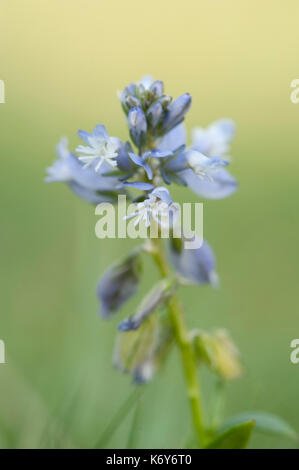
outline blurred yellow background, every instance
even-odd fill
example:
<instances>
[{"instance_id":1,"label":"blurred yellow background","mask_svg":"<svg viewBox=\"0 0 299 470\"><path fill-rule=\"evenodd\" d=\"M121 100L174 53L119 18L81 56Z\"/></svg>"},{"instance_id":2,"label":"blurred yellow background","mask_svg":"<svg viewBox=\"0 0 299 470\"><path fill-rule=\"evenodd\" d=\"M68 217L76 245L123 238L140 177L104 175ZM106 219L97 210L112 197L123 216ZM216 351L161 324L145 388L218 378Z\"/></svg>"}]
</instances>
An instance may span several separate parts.
<instances>
[{"instance_id":1,"label":"blurred yellow background","mask_svg":"<svg viewBox=\"0 0 299 470\"><path fill-rule=\"evenodd\" d=\"M2 240L0 337L6 344L7 363L0 366L0 447L92 446L132 387L129 378L112 368L112 351L117 322L136 304L134 300L110 323L98 318L95 285L104 268L133 245L131 240L98 241L94 233L94 208L79 200L63 185L44 185L44 169L55 159L55 145L62 135L68 135L73 149L78 142L77 129L91 130L98 123L104 123L110 134L127 139L126 126L115 91L147 74L165 82L166 92L174 96L189 91L194 99L186 121L187 127L206 125L219 117L230 117L237 123L237 135L233 145L231 171L240 182L239 191L229 199L204 202L204 233L216 252L221 283L220 289L189 287L182 291L190 326L229 328L241 350L245 369L244 377L229 386L227 413L260 408L281 415L299 430L299 407L298 402L299 366L290 363L290 341L299 336L298 297L298 234L299 106L290 101L290 82L299 76L299 2L295 0L185 0L119 1L107 0L2 0L0 10L1 78L6 83L6 104L0 104L2 179ZM148 386L143 398L136 447L176 447L181 444L189 429L189 411L182 379L178 354L174 351L164 371ZM255 434L251 447L288 447L290 442ZM130 422L128 417L108 445L126 447ZM198 200L186 189L179 188L172 193L177 200ZM148 265L148 286L158 275Z\"/></svg>"}]
</instances>

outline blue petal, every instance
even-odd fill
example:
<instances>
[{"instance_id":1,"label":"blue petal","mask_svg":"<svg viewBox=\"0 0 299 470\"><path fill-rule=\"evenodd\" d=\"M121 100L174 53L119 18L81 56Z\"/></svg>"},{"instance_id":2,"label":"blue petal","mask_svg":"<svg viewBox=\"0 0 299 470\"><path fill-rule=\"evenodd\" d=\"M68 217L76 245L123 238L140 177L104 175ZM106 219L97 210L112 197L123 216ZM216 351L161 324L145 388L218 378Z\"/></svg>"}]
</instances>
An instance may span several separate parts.
<instances>
[{"instance_id":1,"label":"blue petal","mask_svg":"<svg viewBox=\"0 0 299 470\"><path fill-rule=\"evenodd\" d=\"M233 176L225 169L221 169L216 172L212 174L213 180L203 179L199 178L191 169L187 169L180 173L180 175L186 183L190 189L200 196L204 198L211 199L221 199L227 197L231 195L237 190L238 184Z\"/></svg>"},{"instance_id":2,"label":"blue petal","mask_svg":"<svg viewBox=\"0 0 299 470\"><path fill-rule=\"evenodd\" d=\"M164 119L163 126L164 131L169 131L177 125L182 122L186 113L189 109L191 105L192 99L189 93L185 93L179 97L168 106L168 111Z\"/></svg>"},{"instance_id":3,"label":"blue petal","mask_svg":"<svg viewBox=\"0 0 299 470\"><path fill-rule=\"evenodd\" d=\"M169 150L160 150L159 149L151 151L151 157L160 158L164 158L169 157L173 155L173 153L172 151L168 149Z\"/></svg>"},{"instance_id":4,"label":"blue petal","mask_svg":"<svg viewBox=\"0 0 299 470\"><path fill-rule=\"evenodd\" d=\"M180 124L174 128L163 137L160 142L158 146L158 149L165 150L170 150L174 151L181 146L186 144L186 130L184 124Z\"/></svg>"},{"instance_id":5,"label":"blue petal","mask_svg":"<svg viewBox=\"0 0 299 470\"><path fill-rule=\"evenodd\" d=\"M154 185L144 182L125 182L118 186L119 187L129 187L138 189L146 191L148 191L154 188Z\"/></svg>"},{"instance_id":6,"label":"blue petal","mask_svg":"<svg viewBox=\"0 0 299 470\"><path fill-rule=\"evenodd\" d=\"M96 125L93 131L93 135L97 137L101 137L105 139L109 138L109 135L107 131L105 126L101 124L97 124L99 125Z\"/></svg>"},{"instance_id":7,"label":"blue petal","mask_svg":"<svg viewBox=\"0 0 299 470\"><path fill-rule=\"evenodd\" d=\"M146 172L149 179L151 180L153 176L152 170L150 166L145 160L145 159L135 154L130 152L129 155L132 161L137 165L143 168Z\"/></svg>"},{"instance_id":8,"label":"blue petal","mask_svg":"<svg viewBox=\"0 0 299 470\"><path fill-rule=\"evenodd\" d=\"M125 172L130 172L132 168L132 163L128 155L129 152L133 152L131 145L128 141L123 145L119 139L120 144L118 151L117 161L117 165L119 169Z\"/></svg>"},{"instance_id":9,"label":"blue petal","mask_svg":"<svg viewBox=\"0 0 299 470\"><path fill-rule=\"evenodd\" d=\"M192 249L185 249L183 245L183 240L175 239L171 239L170 252L171 261L175 268L182 276L191 281L197 283L205 283L216 284L217 280L217 276L215 270L215 256L209 245L205 240L200 248ZM177 248L176 243L182 243L179 249Z\"/></svg>"},{"instance_id":10,"label":"blue petal","mask_svg":"<svg viewBox=\"0 0 299 470\"><path fill-rule=\"evenodd\" d=\"M78 130L78 132L77 133L80 138L88 145L89 145L89 139L91 136L91 134L87 132L82 130Z\"/></svg>"},{"instance_id":11,"label":"blue petal","mask_svg":"<svg viewBox=\"0 0 299 470\"><path fill-rule=\"evenodd\" d=\"M214 125L217 125L227 137L231 139L234 137L236 130L236 126L234 122L230 119L226 118L222 118L215 122Z\"/></svg>"},{"instance_id":12,"label":"blue petal","mask_svg":"<svg viewBox=\"0 0 299 470\"><path fill-rule=\"evenodd\" d=\"M84 187L73 181L74 182L67 183L70 188L77 196L86 201L93 204L99 204L105 202L109 202L113 203L117 201L116 200L109 192L106 196L105 193L98 193L85 187Z\"/></svg>"},{"instance_id":13,"label":"blue petal","mask_svg":"<svg viewBox=\"0 0 299 470\"><path fill-rule=\"evenodd\" d=\"M163 186L159 186L154 189L151 194L153 194L164 202L170 205L171 203L172 205L173 201L168 190L168 189Z\"/></svg>"},{"instance_id":14,"label":"blue petal","mask_svg":"<svg viewBox=\"0 0 299 470\"><path fill-rule=\"evenodd\" d=\"M129 152L129 156L133 162L139 166L143 167L144 162L142 157L139 156L131 152Z\"/></svg>"},{"instance_id":15,"label":"blue petal","mask_svg":"<svg viewBox=\"0 0 299 470\"><path fill-rule=\"evenodd\" d=\"M87 188L90 190L115 190L119 182L117 177L109 177L111 176L103 177L99 173L95 172L93 167L84 168L80 161L74 155L70 154L68 160L68 164L72 175L72 179L78 184Z\"/></svg>"}]
</instances>

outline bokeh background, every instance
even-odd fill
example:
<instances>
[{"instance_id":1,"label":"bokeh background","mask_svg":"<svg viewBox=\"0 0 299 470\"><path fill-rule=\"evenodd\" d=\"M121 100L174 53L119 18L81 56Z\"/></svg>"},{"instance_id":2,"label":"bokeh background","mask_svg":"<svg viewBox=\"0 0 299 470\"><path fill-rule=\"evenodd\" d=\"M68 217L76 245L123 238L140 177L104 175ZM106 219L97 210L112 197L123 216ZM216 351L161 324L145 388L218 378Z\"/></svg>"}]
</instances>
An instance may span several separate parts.
<instances>
[{"instance_id":1,"label":"bokeh background","mask_svg":"<svg viewBox=\"0 0 299 470\"><path fill-rule=\"evenodd\" d=\"M76 198L64 185L44 185L44 169L55 159L55 145L62 135L68 135L73 148L78 142L77 129L91 130L96 123L104 123L111 134L126 139L126 126L115 91L146 74L165 81L167 92L175 96L187 91L193 95L193 104L186 121L188 127L208 124L219 117L232 117L237 123L237 135L233 145L231 171L240 182L239 191L230 199L204 202L204 233L216 252L221 283L219 291L204 287L187 287L182 292L190 326L229 328L241 351L245 370L244 377L228 386L227 414L255 409L277 413L299 430L299 366L290 362L290 341L299 336L298 297L298 234L299 106L290 101L290 82L298 77L299 1L263 0L158 0L146 1L84 0L1 0L0 34L1 54L0 77L6 84L6 103L0 105L1 164L1 300L0 337L5 341L7 363L0 366L0 447L93 447L116 411L132 391L130 379L112 368L112 351L117 322L135 306L136 298L111 322L99 319L95 290L97 280L107 265L127 251L132 244L130 240L97 240L94 231L96 219L93 207ZM134 447L178 447L188 433L190 421L178 353L174 350L164 370L144 391L134 435ZM132 414L128 414L107 446L126 448L130 434ZM295 445L285 440L256 433L250 443L250 447L287 447ZM186 189L177 189L172 193L177 201L199 200ZM157 276L153 266L145 264L146 278L140 296ZM211 398L209 384L204 392L208 402Z\"/></svg>"}]
</instances>

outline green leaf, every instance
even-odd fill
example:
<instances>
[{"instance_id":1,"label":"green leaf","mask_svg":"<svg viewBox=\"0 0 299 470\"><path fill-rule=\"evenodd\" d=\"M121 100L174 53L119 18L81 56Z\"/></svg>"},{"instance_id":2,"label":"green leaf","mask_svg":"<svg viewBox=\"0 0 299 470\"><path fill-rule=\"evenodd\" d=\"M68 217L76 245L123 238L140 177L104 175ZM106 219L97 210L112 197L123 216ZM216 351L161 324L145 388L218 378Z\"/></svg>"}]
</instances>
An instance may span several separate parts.
<instances>
[{"instance_id":1,"label":"green leaf","mask_svg":"<svg viewBox=\"0 0 299 470\"><path fill-rule=\"evenodd\" d=\"M231 427L238 424L243 423L249 420L255 420L255 429L265 433L284 437L295 440L298 440L298 435L294 429L286 422L282 419L276 415L261 411L250 411L235 415L227 419L221 427L222 432Z\"/></svg>"},{"instance_id":2,"label":"green leaf","mask_svg":"<svg viewBox=\"0 0 299 470\"><path fill-rule=\"evenodd\" d=\"M254 420L252 420L232 427L216 437L206 448L209 449L244 449L247 445L251 435L253 428L255 424Z\"/></svg>"}]
</instances>

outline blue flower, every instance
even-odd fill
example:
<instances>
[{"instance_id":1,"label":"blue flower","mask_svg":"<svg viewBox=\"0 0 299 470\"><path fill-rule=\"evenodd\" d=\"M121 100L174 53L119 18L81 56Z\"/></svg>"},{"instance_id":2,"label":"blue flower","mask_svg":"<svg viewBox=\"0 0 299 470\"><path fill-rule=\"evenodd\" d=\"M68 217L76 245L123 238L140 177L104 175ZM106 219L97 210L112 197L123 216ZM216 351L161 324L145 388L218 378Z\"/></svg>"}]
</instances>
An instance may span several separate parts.
<instances>
[{"instance_id":1,"label":"blue flower","mask_svg":"<svg viewBox=\"0 0 299 470\"><path fill-rule=\"evenodd\" d=\"M89 166L93 165L95 171L98 172L104 162L113 168L117 166L117 162L116 159L118 154L117 152L119 144L117 139L108 137L109 135L104 125L100 124L96 126L91 135L87 132L80 130L78 132L79 137L87 144L86 146L80 145L75 150L80 154L84 154L84 156L80 156L78 159L84 163L84 168L88 168Z\"/></svg>"},{"instance_id":2,"label":"blue flower","mask_svg":"<svg viewBox=\"0 0 299 470\"><path fill-rule=\"evenodd\" d=\"M229 149L229 145L234 133L234 127L232 121L226 120L220 120L208 127L208 131L201 131L201 139L193 140L192 146L188 148L185 147L186 141L186 134L183 124L177 126L163 137L160 142L158 148L161 149L168 149L173 151L175 158L170 157L169 159L162 162L163 164L161 171L164 181L168 184L172 181L188 186L192 190L201 197L209 199L219 199L227 197L233 194L236 190L238 185L235 179L224 167L229 164L229 158L226 153ZM219 150L219 155L215 155L215 149ZM192 162L195 166L192 170ZM224 156L226 160L221 159ZM196 136L199 137L198 131Z\"/></svg>"},{"instance_id":3,"label":"blue flower","mask_svg":"<svg viewBox=\"0 0 299 470\"><path fill-rule=\"evenodd\" d=\"M117 176L104 176L101 174L95 172L93 168L90 167L85 169L77 157L70 152L68 148L68 143L66 138L62 138L56 149L58 159L46 170L48 175L45 179L46 182L63 182L67 184L74 193L83 199L94 204L98 204L102 202L115 202L117 195L120 191L117 187L119 183Z\"/></svg>"},{"instance_id":4,"label":"blue flower","mask_svg":"<svg viewBox=\"0 0 299 470\"><path fill-rule=\"evenodd\" d=\"M147 197L141 202L136 203L134 212L126 216L125 219L131 219L135 217L134 226L138 226L142 221L146 227L149 227L153 221L162 227L168 227L173 224L179 213L179 207L173 202L167 187L160 186L155 188L147 194Z\"/></svg>"}]
</instances>

